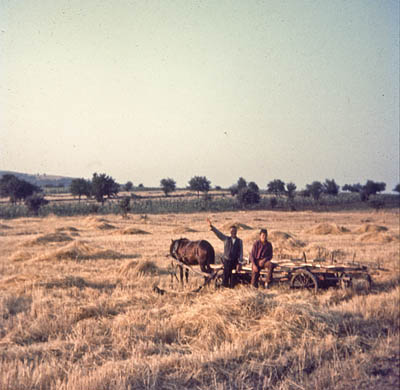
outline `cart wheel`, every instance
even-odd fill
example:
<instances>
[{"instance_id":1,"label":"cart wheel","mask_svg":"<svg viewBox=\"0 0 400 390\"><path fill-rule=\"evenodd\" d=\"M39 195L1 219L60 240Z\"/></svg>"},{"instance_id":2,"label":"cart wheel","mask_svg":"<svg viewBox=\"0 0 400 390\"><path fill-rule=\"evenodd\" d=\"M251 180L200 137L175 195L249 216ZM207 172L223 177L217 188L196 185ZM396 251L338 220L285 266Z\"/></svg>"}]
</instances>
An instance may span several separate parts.
<instances>
[{"instance_id":1,"label":"cart wheel","mask_svg":"<svg viewBox=\"0 0 400 390\"><path fill-rule=\"evenodd\" d=\"M298 289L303 288L317 292L318 288L318 281L315 275L310 272L310 271L303 269L299 269L293 273L292 278L291 276L290 287L293 288Z\"/></svg>"}]
</instances>

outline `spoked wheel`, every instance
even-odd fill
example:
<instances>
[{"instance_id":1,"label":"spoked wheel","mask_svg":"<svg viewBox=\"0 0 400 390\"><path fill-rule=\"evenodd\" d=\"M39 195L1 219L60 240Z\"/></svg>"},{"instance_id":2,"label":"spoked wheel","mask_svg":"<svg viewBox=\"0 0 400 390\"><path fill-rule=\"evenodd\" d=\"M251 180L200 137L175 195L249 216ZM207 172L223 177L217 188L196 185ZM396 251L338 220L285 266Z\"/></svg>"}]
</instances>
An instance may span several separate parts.
<instances>
[{"instance_id":1,"label":"spoked wheel","mask_svg":"<svg viewBox=\"0 0 400 390\"><path fill-rule=\"evenodd\" d=\"M314 274L313 274L309 271L305 269L299 269L293 273L290 283L290 287L294 289L306 289L310 291L312 291L316 293L318 289L318 280Z\"/></svg>"}]
</instances>

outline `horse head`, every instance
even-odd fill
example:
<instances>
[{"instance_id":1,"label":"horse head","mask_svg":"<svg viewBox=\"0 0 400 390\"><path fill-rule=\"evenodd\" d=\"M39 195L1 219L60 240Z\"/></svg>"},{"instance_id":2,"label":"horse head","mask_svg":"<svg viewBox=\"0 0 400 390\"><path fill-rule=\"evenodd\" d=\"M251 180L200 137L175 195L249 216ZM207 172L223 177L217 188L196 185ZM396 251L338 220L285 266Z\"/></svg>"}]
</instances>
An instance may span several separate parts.
<instances>
[{"instance_id":1,"label":"horse head","mask_svg":"<svg viewBox=\"0 0 400 390\"><path fill-rule=\"evenodd\" d=\"M176 240L171 239L170 252L171 256L176 259L179 260L180 256L179 253L179 249L183 246L181 245L189 241L185 238L181 238Z\"/></svg>"}]
</instances>

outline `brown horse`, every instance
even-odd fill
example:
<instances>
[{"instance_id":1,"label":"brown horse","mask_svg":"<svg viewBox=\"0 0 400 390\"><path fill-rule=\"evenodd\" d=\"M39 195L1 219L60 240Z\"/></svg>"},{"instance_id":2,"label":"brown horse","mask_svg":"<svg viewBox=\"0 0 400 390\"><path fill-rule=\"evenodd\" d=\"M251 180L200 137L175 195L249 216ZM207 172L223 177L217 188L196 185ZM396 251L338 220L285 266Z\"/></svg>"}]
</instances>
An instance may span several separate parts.
<instances>
[{"instance_id":1,"label":"brown horse","mask_svg":"<svg viewBox=\"0 0 400 390\"><path fill-rule=\"evenodd\" d=\"M186 238L181 238L177 240L171 240L170 253L172 257L186 265L195 265L199 264L202 272L207 273L213 273L210 264L214 264L215 260L215 252L213 247L207 240L191 241ZM183 267L180 266L180 280L183 285ZM185 271L186 281L188 283L188 276L189 272L187 268Z\"/></svg>"}]
</instances>

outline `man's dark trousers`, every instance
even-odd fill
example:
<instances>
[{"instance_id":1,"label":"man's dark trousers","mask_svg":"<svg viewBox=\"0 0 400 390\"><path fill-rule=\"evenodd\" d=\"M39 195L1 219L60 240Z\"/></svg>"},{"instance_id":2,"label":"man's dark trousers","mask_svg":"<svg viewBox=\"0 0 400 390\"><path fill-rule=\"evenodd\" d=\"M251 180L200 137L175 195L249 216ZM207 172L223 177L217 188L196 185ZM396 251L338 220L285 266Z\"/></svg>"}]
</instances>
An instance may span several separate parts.
<instances>
[{"instance_id":1,"label":"man's dark trousers","mask_svg":"<svg viewBox=\"0 0 400 390\"><path fill-rule=\"evenodd\" d=\"M233 281L234 275L232 275L232 271L236 268L237 262L231 260L225 259L223 263L224 267L223 272L223 283L222 283L224 287L233 287Z\"/></svg>"}]
</instances>

